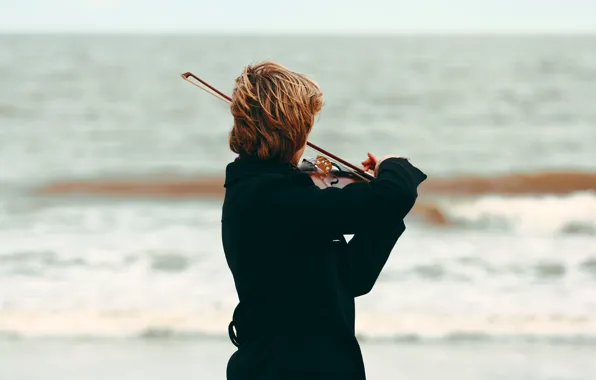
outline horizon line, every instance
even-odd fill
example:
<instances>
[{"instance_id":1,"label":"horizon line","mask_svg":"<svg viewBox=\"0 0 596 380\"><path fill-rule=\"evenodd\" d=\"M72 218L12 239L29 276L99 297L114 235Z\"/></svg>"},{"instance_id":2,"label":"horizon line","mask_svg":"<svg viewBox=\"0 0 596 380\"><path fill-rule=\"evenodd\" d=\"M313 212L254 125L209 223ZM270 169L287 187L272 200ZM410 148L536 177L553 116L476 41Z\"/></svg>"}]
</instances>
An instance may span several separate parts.
<instances>
[{"instance_id":1,"label":"horizon line","mask_svg":"<svg viewBox=\"0 0 596 380\"><path fill-rule=\"evenodd\" d=\"M421 30L379 31L327 31L323 30L317 31L227 31L201 30L191 31L159 30L4 30L0 30L0 35L61 35L104 36L109 35L120 36L124 35L137 36L150 36L161 35L184 36L252 36L283 37L297 36L301 37L318 36L412 36L596 36L596 30L510 30L506 31L498 30L461 30L429 31Z\"/></svg>"}]
</instances>

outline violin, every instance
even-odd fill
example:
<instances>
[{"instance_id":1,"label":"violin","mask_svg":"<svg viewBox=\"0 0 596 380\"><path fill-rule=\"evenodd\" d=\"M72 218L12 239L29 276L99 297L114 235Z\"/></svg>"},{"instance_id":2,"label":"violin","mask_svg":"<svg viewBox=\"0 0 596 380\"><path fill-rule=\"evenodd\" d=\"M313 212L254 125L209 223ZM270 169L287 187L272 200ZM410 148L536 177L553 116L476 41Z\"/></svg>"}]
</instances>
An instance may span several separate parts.
<instances>
[{"instance_id":1,"label":"violin","mask_svg":"<svg viewBox=\"0 0 596 380\"><path fill-rule=\"evenodd\" d=\"M297 168L308 175L319 188L325 188L332 187L341 188L353 182L369 181L375 178L360 168L321 148L307 140L307 145L322 154L312 158L305 158ZM231 105L232 100L229 96L218 90L189 71L180 75L184 80L198 87L202 90Z\"/></svg>"},{"instance_id":2,"label":"violin","mask_svg":"<svg viewBox=\"0 0 596 380\"><path fill-rule=\"evenodd\" d=\"M315 158L304 158L298 168L303 172L309 175L315 184L320 188L334 187L341 188L353 182L368 181L369 180L353 172L323 156L320 155Z\"/></svg>"}]
</instances>

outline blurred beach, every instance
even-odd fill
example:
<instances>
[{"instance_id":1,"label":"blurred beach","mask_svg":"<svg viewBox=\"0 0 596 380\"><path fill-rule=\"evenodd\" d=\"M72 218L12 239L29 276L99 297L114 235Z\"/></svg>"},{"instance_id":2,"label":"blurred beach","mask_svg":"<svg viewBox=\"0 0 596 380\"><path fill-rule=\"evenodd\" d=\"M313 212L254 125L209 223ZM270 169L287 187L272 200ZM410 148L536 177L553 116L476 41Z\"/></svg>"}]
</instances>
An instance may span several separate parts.
<instances>
[{"instance_id":1,"label":"blurred beach","mask_svg":"<svg viewBox=\"0 0 596 380\"><path fill-rule=\"evenodd\" d=\"M234 158L226 143L232 121L227 105L181 80L180 73L191 71L230 95L235 78L247 63L270 59L312 76L323 88L325 105L309 140L351 162L360 162L367 153L404 155L430 176L421 190L418 208L407 219L407 228L370 295L357 299L357 326L369 379L596 379L596 72L596 36L339 37L323 36L168 36L0 35L0 379L157 379L168 378L225 379L225 363L235 348L227 339L227 329L237 298L220 242L221 186L225 165ZM325 225L325 217L313 210L312 225Z\"/></svg>"}]
</instances>

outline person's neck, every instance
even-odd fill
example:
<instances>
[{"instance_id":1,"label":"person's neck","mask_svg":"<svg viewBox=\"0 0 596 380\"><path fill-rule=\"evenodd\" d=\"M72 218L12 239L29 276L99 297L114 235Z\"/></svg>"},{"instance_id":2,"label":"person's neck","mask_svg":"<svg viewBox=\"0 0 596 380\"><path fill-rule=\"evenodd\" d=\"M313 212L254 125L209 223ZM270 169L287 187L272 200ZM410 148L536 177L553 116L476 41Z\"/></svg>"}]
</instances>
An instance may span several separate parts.
<instances>
[{"instance_id":1,"label":"person's neck","mask_svg":"<svg viewBox=\"0 0 596 380\"><path fill-rule=\"evenodd\" d=\"M301 158L303 154L303 150L302 150L298 152L292 157L292 158L290 162L295 166L298 166Z\"/></svg>"}]
</instances>

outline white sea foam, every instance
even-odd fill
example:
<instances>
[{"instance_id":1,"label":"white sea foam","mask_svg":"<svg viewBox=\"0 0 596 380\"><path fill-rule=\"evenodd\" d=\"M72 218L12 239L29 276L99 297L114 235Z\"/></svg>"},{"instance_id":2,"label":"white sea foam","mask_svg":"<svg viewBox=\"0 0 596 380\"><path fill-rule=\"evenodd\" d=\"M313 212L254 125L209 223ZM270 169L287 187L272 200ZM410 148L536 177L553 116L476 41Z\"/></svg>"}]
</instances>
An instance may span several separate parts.
<instances>
[{"instance_id":1,"label":"white sea foam","mask_svg":"<svg viewBox=\"0 0 596 380\"><path fill-rule=\"evenodd\" d=\"M233 280L223 254L219 229L220 205L202 202L120 202L100 203L69 201L48 203L42 202L22 208L17 203L3 204L4 219L0 223L0 335L34 337L119 337L208 336L223 337L237 301ZM357 300L357 325L359 336L370 339L476 339L481 336L492 339L505 337L547 339L589 339L596 334L593 317L596 313L596 242L591 234L566 234L557 236L520 230L514 234L498 228L478 228L477 222L469 222L474 228L429 229L426 225L410 223L370 294ZM467 202L487 213L510 216L499 207L516 209L517 202L539 209L544 204L573 220L590 220L576 204L591 200L592 195L580 194L568 197L540 199L518 198L479 199ZM445 207L455 212L471 205L452 203ZM577 207L576 212L550 203ZM531 220L532 213L520 213Z\"/></svg>"},{"instance_id":2,"label":"white sea foam","mask_svg":"<svg viewBox=\"0 0 596 380\"><path fill-rule=\"evenodd\" d=\"M102 311L86 310L88 311L44 313L28 311L0 313L0 338L56 338L65 339L88 338L113 339L151 338L227 338L227 328L231 315L231 309L212 312L199 312L188 310L150 310ZM389 315L363 312L358 315L356 326L357 335L362 339L373 340L474 340L524 339L596 342L596 318L587 316L527 315L512 316L488 315L484 316L464 315L435 315L411 314Z\"/></svg>"},{"instance_id":3,"label":"white sea foam","mask_svg":"<svg viewBox=\"0 0 596 380\"><path fill-rule=\"evenodd\" d=\"M444 210L450 219L462 225L472 227L510 230L519 233L577 233L596 234L596 194L589 192L585 192L564 196L545 195L541 196L519 196L515 197L497 196L487 196L459 201L448 200L441 204Z\"/></svg>"}]
</instances>

